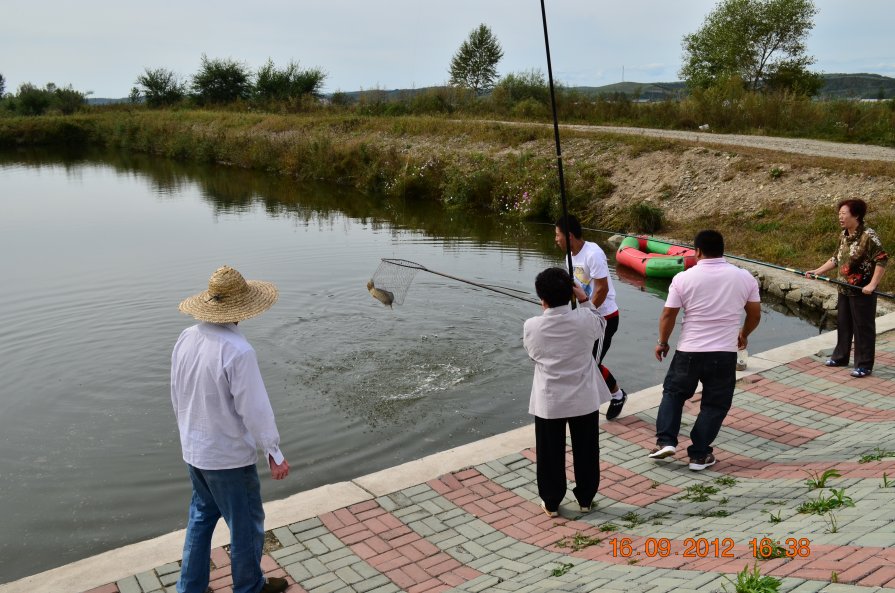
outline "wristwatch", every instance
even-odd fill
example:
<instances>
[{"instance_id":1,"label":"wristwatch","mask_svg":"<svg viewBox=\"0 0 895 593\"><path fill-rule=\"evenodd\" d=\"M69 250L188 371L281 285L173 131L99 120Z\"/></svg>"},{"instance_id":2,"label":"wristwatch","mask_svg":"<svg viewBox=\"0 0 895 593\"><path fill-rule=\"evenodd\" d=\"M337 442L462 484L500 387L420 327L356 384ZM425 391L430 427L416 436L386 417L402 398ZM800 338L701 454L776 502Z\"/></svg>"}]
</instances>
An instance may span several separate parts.
<instances>
[{"instance_id":1,"label":"wristwatch","mask_svg":"<svg viewBox=\"0 0 895 593\"><path fill-rule=\"evenodd\" d=\"M662 340L657 340L657 344L662 347L668 347L669 345L669 343L665 342L660 341Z\"/></svg>"}]
</instances>

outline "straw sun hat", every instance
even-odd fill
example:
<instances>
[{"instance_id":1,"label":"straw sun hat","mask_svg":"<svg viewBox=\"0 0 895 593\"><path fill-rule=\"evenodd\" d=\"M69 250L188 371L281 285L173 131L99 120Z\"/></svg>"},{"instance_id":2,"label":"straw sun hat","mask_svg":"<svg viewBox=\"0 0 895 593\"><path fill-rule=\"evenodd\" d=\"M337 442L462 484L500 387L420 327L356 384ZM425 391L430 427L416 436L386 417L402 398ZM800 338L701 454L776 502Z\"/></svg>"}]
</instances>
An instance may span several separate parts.
<instances>
[{"instance_id":1,"label":"straw sun hat","mask_svg":"<svg viewBox=\"0 0 895 593\"><path fill-rule=\"evenodd\" d=\"M270 308L278 299L278 290L273 283L254 280L246 281L238 271L228 266L223 266L215 271L209 280L208 290L183 300L178 307L180 311L202 321L217 323L238 322L258 315Z\"/></svg>"}]
</instances>

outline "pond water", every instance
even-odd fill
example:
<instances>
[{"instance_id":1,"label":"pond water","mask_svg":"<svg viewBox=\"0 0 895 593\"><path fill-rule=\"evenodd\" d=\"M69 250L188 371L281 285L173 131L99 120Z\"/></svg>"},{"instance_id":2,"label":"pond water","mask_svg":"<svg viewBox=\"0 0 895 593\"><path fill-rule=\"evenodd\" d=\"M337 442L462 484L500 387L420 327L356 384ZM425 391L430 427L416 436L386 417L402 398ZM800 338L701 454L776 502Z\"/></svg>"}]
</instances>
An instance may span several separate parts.
<instances>
[{"instance_id":1,"label":"pond water","mask_svg":"<svg viewBox=\"0 0 895 593\"><path fill-rule=\"evenodd\" d=\"M191 166L149 157L117 154L61 155L23 152L0 155L0 249L3 253L0 322L0 525L0 584L184 526L190 491L180 452L168 387L170 351L180 331L192 322L176 310L181 299L204 289L212 270L227 263L251 279L273 280L280 289L280 300L268 313L240 325L257 352L293 474L276 484L262 472L265 500L358 476L526 424L532 367L521 345L522 321L541 312L535 305L427 273L416 275L403 304L390 310L371 298L364 286L383 258L413 259L431 269L475 281L533 293L533 276L547 266L564 264L549 225L511 224L496 218L460 215L401 200L384 200L328 187L298 186L287 179L224 168ZM626 275L615 280L622 313L621 327L606 361L629 392L660 383L666 367L651 358L664 286ZM766 315L749 348L757 352L818 333L811 323L764 307Z\"/></svg>"}]
</instances>

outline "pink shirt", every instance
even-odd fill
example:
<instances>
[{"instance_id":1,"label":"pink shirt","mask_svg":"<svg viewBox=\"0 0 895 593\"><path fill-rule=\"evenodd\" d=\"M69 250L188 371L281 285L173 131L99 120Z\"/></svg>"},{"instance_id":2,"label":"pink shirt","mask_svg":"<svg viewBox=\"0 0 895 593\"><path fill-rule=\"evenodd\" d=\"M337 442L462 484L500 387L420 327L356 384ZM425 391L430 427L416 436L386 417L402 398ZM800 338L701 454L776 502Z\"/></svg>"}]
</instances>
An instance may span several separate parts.
<instances>
[{"instance_id":1,"label":"pink shirt","mask_svg":"<svg viewBox=\"0 0 895 593\"><path fill-rule=\"evenodd\" d=\"M738 334L746 302L760 302L758 283L749 272L728 263L723 257L700 259L696 266L675 276L671 283L665 306L669 308L682 308L684 312L680 337L676 349L685 352L736 352Z\"/></svg>"}]
</instances>

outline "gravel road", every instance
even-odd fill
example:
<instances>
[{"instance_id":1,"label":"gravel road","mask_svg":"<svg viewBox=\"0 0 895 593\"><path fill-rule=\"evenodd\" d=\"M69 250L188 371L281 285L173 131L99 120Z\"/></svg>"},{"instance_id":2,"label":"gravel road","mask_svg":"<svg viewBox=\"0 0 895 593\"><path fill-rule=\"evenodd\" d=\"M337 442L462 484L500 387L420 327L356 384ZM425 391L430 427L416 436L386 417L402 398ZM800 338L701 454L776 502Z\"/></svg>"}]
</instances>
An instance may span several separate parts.
<instances>
[{"instance_id":1,"label":"gravel road","mask_svg":"<svg viewBox=\"0 0 895 593\"><path fill-rule=\"evenodd\" d=\"M702 143L743 146L761 149L815 156L868 161L882 161L895 162L895 148L805 139L725 134L717 134L710 132L681 131L625 127L570 125L561 125L562 128L580 131L647 136Z\"/></svg>"}]
</instances>

